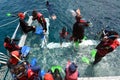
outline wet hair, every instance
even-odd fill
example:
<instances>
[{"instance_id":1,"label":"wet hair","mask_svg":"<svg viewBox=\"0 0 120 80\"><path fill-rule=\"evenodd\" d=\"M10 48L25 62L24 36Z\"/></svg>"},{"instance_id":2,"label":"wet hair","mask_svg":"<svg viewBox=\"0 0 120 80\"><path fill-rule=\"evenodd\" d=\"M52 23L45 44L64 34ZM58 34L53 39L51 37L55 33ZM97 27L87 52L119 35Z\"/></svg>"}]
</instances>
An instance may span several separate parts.
<instances>
[{"instance_id":1,"label":"wet hair","mask_svg":"<svg viewBox=\"0 0 120 80\"><path fill-rule=\"evenodd\" d=\"M32 15L34 17L38 16L37 15L37 11L35 10L33 10Z\"/></svg>"},{"instance_id":2,"label":"wet hair","mask_svg":"<svg viewBox=\"0 0 120 80\"><path fill-rule=\"evenodd\" d=\"M5 36L4 42L11 42L11 40L9 36L7 36L6 38Z\"/></svg>"},{"instance_id":3,"label":"wet hair","mask_svg":"<svg viewBox=\"0 0 120 80\"><path fill-rule=\"evenodd\" d=\"M55 69L54 73L53 74L54 80L62 80L62 78L58 69Z\"/></svg>"},{"instance_id":4,"label":"wet hair","mask_svg":"<svg viewBox=\"0 0 120 80\"><path fill-rule=\"evenodd\" d=\"M66 27L63 27L62 30L63 33L66 32Z\"/></svg>"}]
</instances>

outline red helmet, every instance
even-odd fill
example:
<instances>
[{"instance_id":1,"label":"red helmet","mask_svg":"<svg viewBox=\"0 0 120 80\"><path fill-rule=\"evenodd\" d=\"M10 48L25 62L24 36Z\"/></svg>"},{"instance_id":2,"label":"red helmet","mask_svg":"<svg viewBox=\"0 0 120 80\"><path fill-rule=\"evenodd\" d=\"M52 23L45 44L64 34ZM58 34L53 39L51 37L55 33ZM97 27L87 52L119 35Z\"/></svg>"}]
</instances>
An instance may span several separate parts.
<instances>
[{"instance_id":1,"label":"red helmet","mask_svg":"<svg viewBox=\"0 0 120 80\"><path fill-rule=\"evenodd\" d=\"M25 17L24 13L18 13L18 15L20 19L24 19Z\"/></svg>"}]
</instances>

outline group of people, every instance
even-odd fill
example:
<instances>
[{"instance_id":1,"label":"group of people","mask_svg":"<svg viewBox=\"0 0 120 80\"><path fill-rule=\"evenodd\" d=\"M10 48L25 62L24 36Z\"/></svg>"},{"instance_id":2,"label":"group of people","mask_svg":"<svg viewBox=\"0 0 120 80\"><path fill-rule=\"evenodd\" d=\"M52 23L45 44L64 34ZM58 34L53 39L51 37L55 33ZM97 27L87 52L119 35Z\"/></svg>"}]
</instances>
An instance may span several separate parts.
<instances>
[{"instance_id":1,"label":"group of people","mask_svg":"<svg viewBox=\"0 0 120 80\"><path fill-rule=\"evenodd\" d=\"M14 80L42 80L42 75L40 73L41 71L40 66L31 66L28 61L22 61L21 58L21 51L20 53L21 48L15 42L15 40L11 39L8 37L7 36L4 40L4 47L8 50L10 54L10 58L8 62L8 67L9 67L12 74L13 74ZM103 30L101 37L101 42L97 45L96 50L97 48L97 52L95 56L95 61L93 63L94 65L100 61L105 55L111 52L115 49L120 45L119 41L117 40L119 37L118 33L114 31ZM76 21L73 25L72 37L71 35L70 40L81 43L83 38L84 38L84 31L85 27L89 27L90 23L91 22L83 20L80 11L80 9L79 9L75 11L77 12L76 13L75 17ZM68 62L65 69L65 80L77 80L78 76L79 76L78 67L75 63L68 61ZM36 26L30 26L24 21L25 15L23 13L19 13L18 15L20 23L20 26L23 32L26 34L31 31L34 33L36 30ZM41 24L44 34L47 30L47 24L44 17L42 13L38 12L35 10L33 10L32 15L33 16L32 20L36 20ZM61 75L59 70L57 69L55 69L54 73L50 70L45 74L43 79L46 80L63 80L62 76ZM62 39L65 39L68 35L69 34L66 29L65 26L60 33L61 44L60 42L61 46L62 44ZM49 4L48 2L47 5ZM37 79L38 78L40 79Z\"/></svg>"},{"instance_id":2,"label":"group of people","mask_svg":"<svg viewBox=\"0 0 120 80\"><path fill-rule=\"evenodd\" d=\"M101 42L98 44L96 48L97 50L95 57L95 59L93 63L93 65L94 65L100 61L101 61L102 58L107 54L113 51L115 50L113 49L116 49L120 44L120 43L117 39L119 38L119 34L115 31L103 30L101 36ZM78 9L77 8L75 17L76 21L75 24L73 26L72 37L69 39L71 39L75 42L77 42L81 43L83 38L84 38L84 31L85 27L89 27L90 23L91 22L83 20L80 12L80 9ZM61 38L64 39L65 39L68 34L68 33L65 28L63 28L60 34L60 38L61 40ZM62 43L62 41L60 40L61 41L61 45Z\"/></svg>"},{"instance_id":3,"label":"group of people","mask_svg":"<svg viewBox=\"0 0 120 80\"><path fill-rule=\"evenodd\" d=\"M32 66L28 61L24 60L21 59L21 51L22 47L20 47L15 43L17 42L14 42L19 40L11 39L11 38L7 36L4 40L4 46L7 50L8 51L10 56L9 55L9 59L7 65L10 70L10 71L12 74L13 79L16 80L42 80L41 70L40 66ZM75 63L70 63L69 61L69 66L68 64L65 70L66 73L65 80L70 80L70 79L72 80L72 78L75 78L77 80L78 75L78 72L77 67ZM24 33L26 34L31 31L34 32L35 32L35 28L36 30L35 26L30 26L26 23L24 19L25 17L26 16L22 13L19 13L18 15L20 23L20 26L23 32ZM43 79L46 80L63 80L62 76L61 75L59 70L57 69L56 68L54 72L51 72L51 70L47 70L49 71L44 75ZM37 19L40 24L41 24L43 28L43 32L46 32L47 30L46 26L46 22L42 14L37 12L37 11L34 10L32 14L33 18L33 20ZM77 76L74 77L74 75L77 75Z\"/></svg>"},{"instance_id":4,"label":"group of people","mask_svg":"<svg viewBox=\"0 0 120 80\"><path fill-rule=\"evenodd\" d=\"M68 61L66 66L65 71L66 74L64 79L63 78L61 75L61 71L58 69L56 67L53 73L51 69L49 69L44 75L41 73L41 69L40 66L36 66L35 62L34 60L32 64L31 65L28 61L24 60L21 60L21 51L20 53L21 48L16 44L14 40L13 41L8 37L5 38L4 46L9 52L10 58L7 64L8 68L9 68L11 73L12 73L12 77L14 80L77 80L77 79L79 75L78 68L77 70L78 66L73 62Z\"/></svg>"}]
</instances>

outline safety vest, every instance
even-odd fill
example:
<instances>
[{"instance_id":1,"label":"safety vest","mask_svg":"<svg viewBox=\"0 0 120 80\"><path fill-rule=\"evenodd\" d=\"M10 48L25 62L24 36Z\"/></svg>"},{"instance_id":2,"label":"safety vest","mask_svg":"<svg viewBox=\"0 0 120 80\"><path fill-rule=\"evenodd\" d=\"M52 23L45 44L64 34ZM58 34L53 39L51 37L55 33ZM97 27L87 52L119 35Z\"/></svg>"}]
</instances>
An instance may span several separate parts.
<instances>
[{"instance_id":1,"label":"safety vest","mask_svg":"<svg viewBox=\"0 0 120 80\"><path fill-rule=\"evenodd\" d=\"M82 23L87 22L85 20L81 19L80 22Z\"/></svg>"},{"instance_id":2,"label":"safety vest","mask_svg":"<svg viewBox=\"0 0 120 80\"><path fill-rule=\"evenodd\" d=\"M78 76L78 71L77 69L74 73L70 73L70 72L67 67L66 72L66 79L69 80L77 80Z\"/></svg>"},{"instance_id":3,"label":"safety vest","mask_svg":"<svg viewBox=\"0 0 120 80\"><path fill-rule=\"evenodd\" d=\"M37 20L39 20L41 16L44 16L40 13L37 13Z\"/></svg>"},{"instance_id":4,"label":"safety vest","mask_svg":"<svg viewBox=\"0 0 120 80\"><path fill-rule=\"evenodd\" d=\"M60 37L65 38L68 34L68 32L62 33L61 31L60 33Z\"/></svg>"},{"instance_id":5,"label":"safety vest","mask_svg":"<svg viewBox=\"0 0 120 80\"><path fill-rule=\"evenodd\" d=\"M44 76L44 80L54 80L52 74L48 73L47 72Z\"/></svg>"},{"instance_id":6,"label":"safety vest","mask_svg":"<svg viewBox=\"0 0 120 80\"><path fill-rule=\"evenodd\" d=\"M4 43L4 47L10 52L15 50L19 50L21 48L14 43L10 43L12 44L5 42Z\"/></svg>"},{"instance_id":7,"label":"safety vest","mask_svg":"<svg viewBox=\"0 0 120 80\"><path fill-rule=\"evenodd\" d=\"M68 62L66 68L66 79L69 80L77 80L78 76L78 71L77 69L74 73L70 73L69 68L69 67L71 64L71 62Z\"/></svg>"},{"instance_id":8,"label":"safety vest","mask_svg":"<svg viewBox=\"0 0 120 80\"><path fill-rule=\"evenodd\" d=\"M117 48L118 45L119 47L120 44L118 40L114 40L112 44L110 45L113 49Z\"/></svg>"},{"instance_id":9,"label":"safety vest","mask_svg":"<svg viewBox=\"0 0 120 80\"><path fill-rule=\"evenodd\" d=\"M37 13L37 18L38 22L40 22L45 25L46 21L45 20L42 16L44 16L40 13Z\"/></svg>"},{"instance_id":10,"label":"safety vest","mask_svg":"<svg viewBox=\"0 0 120 80\"><path fill-rule=\"evenodd\" d=\"M18 59L14 58L16 57L11 57L9 61L11 63L14 65L16 65L18 63ZM18 57L19 59L20 56L19 51L13 51L12 50L11 55L14 55Z\"/></svg>"},{"instance_id":11,"label":"safety vest","mask_svg":"<svg viewBox=\"0 0 120 80\"><path fill-rule=\"evenodd\" d=\"M115 47L116 49L118 45L119 47L120 44L118 40L114 40L113 43L111 40L109 43L109 41L105 43L102 43L104 44L102 45L108 47L106 46L110 47L109 46L113 48L114 51ZM110 52L112 51L109 51L109 49L103 47L103 50L102 48L98 48L97 53L101 56L103 57Z\"/></svg>"}]
</instances>

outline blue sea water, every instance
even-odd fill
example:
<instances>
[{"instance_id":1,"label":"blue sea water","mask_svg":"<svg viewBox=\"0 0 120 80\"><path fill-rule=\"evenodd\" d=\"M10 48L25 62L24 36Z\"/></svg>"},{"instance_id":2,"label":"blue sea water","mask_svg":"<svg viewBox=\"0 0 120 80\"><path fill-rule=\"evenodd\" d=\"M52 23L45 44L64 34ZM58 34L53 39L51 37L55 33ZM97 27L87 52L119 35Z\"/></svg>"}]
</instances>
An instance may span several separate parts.
<instances>
[{"instance_id":1,"label":"blue sea water","mask_svg":"<svg viewBox=\"0 0 120 80\"><path fill-rule=\"evenodd\" d=\"M96 33L100 31L100 30L106 26L108 26L107 30L108 29L113 29L119 33L120 29L119 27L120 15L119 16L120 10L120 6L119 5L120 1L118 0L113 0L115 1L109 0L73 0L49 0L49 1L51 5L51 12L55 14L56 14L57 18L55 21L51 20L50 32L50 41L54 41L58 42L59 38L59 33L58 33L62 28L63 27L67 27L68 32L71 33L72 29L72 26L75 21L73 16L71 14L69 10L73 9L74 10L78 8L82 9L81 10L82 15L85 19L90 20L93 24L94 25L92 28L88 28L86 31L86 36L91 39L92 38L93 40L96 36ZM45 0L10 0L12 1L6 0L1 0L0 3L0 26L16 19L15 17L9 17L5 15L8 13L16 14L19 12L24 12L24 11L36 9L45 15L45 17L48 17L48 14L46 6ZM12 36L12 34L14 31L18 22L18 20L13 23L9 24L11 25L5 25L7 26L0 27L0 38L1 36L0 43L1 47L0 48L1 52L5 52L3 46L3 41L5 36L7 35Z\"/></svg>"},{"instance_id":2,"label":"blue sea water","mask_svg":"<svg viewBox=\"0 0 120 80\"><path fill-rule=\"evenodd\" d=\"M73 25L75 21L69 10L74 10L78 8L80 8L82 15L86 20L90 20L93 24L93 27L89 28L86 29L86 35L88 39L91 39L100 40L96 37L100 37L99 36L98 32L100 32L102 28L107 27L108 30L114 30L118 32L120 34L120 13L120 1L118 0L49 0L49 1L51 5L50 14L52 13L56 14L57 18L56 20L50 20L50 29L49 42L59 42L59 33L63 26L67 27L69 34L71 34L72 28ZM16 14L19 12L30 11L34 9L36 9L42 13L45 17L49 17L49 12L45 4L46 0L0 0L0 39L0 52L6 53L6 51L4 47L3 46L4 37L7 35L12 36L13 33L18 23L18 20L15 21L15 22L5 26L1 26L12 21L16 19L16 17L10 17L5 15L8 13ZM86 70L86 72L90 70L87 69L90 69L90 66L88 66L88 67ZM87 74L83 76L89 76L90 73L85 73ZM116 75L120 75L120 72L117 73L119 74L113 74ZM120 55L119 51L117 51L119 53L116 53ZM120 56L118 55L118 58L120 58ZM99 67L95 68L98 69L99 69ZM118 60L117 57L116 60ZM103 64L104 66L106 65L104 64ZM96 74L98 77L97 73ZM102 76L104 76L103 74Z\"/></svg>"}]
</instances>

